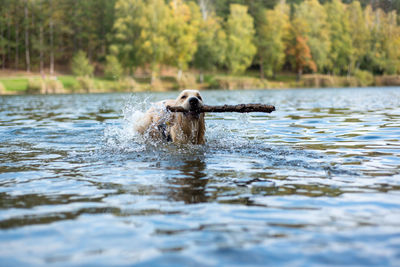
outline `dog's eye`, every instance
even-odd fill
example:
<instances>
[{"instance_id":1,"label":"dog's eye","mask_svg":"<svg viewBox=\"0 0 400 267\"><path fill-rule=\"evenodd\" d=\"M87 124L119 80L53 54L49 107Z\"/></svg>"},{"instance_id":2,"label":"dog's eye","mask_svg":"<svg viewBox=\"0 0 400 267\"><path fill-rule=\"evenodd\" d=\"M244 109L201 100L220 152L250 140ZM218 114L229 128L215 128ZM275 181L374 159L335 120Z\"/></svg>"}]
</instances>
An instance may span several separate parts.
<instances>
[{"instance_id":1,"label":"dog's eye","mask_svg":"<svg viewBox=\"0 0 400 267\"><path fill-rule=\"evenodd\" d=\"M187 97L188 96L184 95L180 98L182 99L186 99Z\"/></svg>"}]
</instances>

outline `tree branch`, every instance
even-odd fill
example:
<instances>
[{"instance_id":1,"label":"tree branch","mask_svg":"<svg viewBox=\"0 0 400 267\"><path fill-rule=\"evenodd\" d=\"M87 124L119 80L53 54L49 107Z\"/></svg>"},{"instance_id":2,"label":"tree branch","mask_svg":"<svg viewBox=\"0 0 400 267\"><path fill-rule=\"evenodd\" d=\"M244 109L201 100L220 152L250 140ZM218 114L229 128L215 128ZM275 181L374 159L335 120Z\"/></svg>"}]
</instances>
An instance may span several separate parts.
<instances>
[{"instance_id":1,"label":"tree branch","mask_svg":"<svg viewBox=\"0 0 400 267\"><path fill-rule=\"evenodd\" d=\"M241 113L256 112L261 112L270 113L274 111L275 111L275 106L270 105L258 104L239 104L238 105L234 105L212 106L208 106L206 105L202 107L197 110L191 111L194 112L198 113L211 112L237 112ZM167 106L166 109L172 112L188 112L183 107L179 106Z\"/></svg>"}]
</instances>

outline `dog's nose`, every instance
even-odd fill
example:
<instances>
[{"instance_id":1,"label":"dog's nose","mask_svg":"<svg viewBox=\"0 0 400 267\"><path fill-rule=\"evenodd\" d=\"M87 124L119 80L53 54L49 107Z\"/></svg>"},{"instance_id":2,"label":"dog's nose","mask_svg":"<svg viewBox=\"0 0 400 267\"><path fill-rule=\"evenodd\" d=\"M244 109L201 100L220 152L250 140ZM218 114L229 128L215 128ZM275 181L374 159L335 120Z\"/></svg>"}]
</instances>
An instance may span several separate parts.
<instances>
[{"instance_id":1,"label":"dog's nose","mask_svg":"<svg viewBox=\"0 0 400 267\"><path fill-rule=\"evenodd\" d=\"M196 97L193 97L189 98L189 104L192 106L196 106L199 102L199 101Z\"/></svg>"}]
</instances>

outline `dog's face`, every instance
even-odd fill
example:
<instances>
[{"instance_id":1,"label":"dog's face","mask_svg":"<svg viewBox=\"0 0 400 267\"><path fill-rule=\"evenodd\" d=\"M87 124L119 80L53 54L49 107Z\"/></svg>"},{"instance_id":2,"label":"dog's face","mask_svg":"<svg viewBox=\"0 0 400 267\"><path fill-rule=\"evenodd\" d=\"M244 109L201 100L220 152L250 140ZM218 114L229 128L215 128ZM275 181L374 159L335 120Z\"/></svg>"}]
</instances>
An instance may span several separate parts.
<instances>
[{"instance_id":1,"label":"dog's face","mask_svg":"<svg viewBox=\"0 0 400 267\"><path fill-rule=\"evenodd\" d=\"M191 111L195 111L202 107L203 105L203 101L201 96L198 90L183 90L177 98L175 103L177 106L181 106L186 110L190 112Z\"/></svg>"}]
</instances>

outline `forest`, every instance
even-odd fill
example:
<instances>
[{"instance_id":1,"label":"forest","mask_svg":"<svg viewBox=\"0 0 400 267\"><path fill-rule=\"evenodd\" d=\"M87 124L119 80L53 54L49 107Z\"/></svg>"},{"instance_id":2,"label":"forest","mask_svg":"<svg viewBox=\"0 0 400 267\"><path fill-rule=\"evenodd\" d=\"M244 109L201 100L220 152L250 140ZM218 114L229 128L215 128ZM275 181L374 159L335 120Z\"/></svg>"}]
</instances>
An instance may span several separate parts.
<instances>
[{"instance_id":1,"label":"forest","mask_svg":"<svg viewBox=\"0 0 400 267\"><path fill-rule=\"evenodd\" d=\"M172 70L178 81L183 78L185 73L197 73L201 83L206 73L223 73L234 76L246 75L247 71L254 71L262 79L274 79L279 72L291 73L299 78L306 73L343 76L395 75L400 73L400 29L397 13L400 9L400 0L362 0L358 1L342 0L218 0L83 0L0 0L0 69L43 73L72 73L77 76L101 76L113 80L128 76L147 75L152 83L156 82L164 70Z\"/></svg>"}]
</instances>

